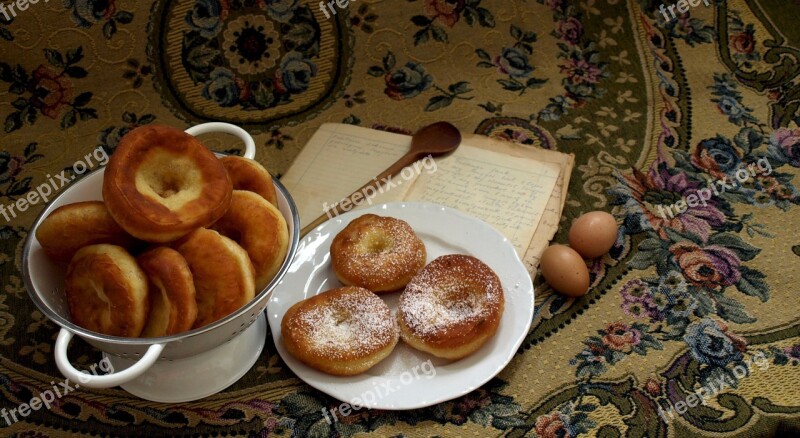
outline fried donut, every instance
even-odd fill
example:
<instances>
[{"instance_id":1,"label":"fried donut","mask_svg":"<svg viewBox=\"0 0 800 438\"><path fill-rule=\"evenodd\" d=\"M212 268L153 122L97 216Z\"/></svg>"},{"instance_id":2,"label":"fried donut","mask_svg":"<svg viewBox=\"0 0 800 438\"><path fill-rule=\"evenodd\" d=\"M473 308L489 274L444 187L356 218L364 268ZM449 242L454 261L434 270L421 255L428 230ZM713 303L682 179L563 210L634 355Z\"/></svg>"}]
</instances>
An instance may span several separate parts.
<instances>
[{"instance_id":1,"label":"fried donut","mask_svg":"<svg viewBox=\"0 0 800 438\"><path fill-rule=\"evenodd\" d=\"M223 165L200 141L190 135L171 127L147 125L135 129L123 137L106 167L103 184L103 197L111 215L121 227L133 236L149 242L172 242L198 228L209 226L221 217L227 210L230 203L232 184Z\"/></svg>"},{"instance_id":2,"label":"fried donut","mask_svg":"<svg viewBox=\"0 0 800 438\"><path fill-rule=\"evenodd\" d=\"M190 330L195 322L198 313L195 288L192 274L186 261L180 253L168 247L157 247L137 257L137 262L147 277L149 286L150 308L147 322L140 337L159 337L168 336Z\"/></svg>"},{"instance_id":3,"label":"fried donut","mask_svg":"<svg viewBox=\"0 0 800 438\"><path fill-rule=\"evenodd\" d=\"M447 255L435 259L411 280L402 294L398 306L398 316L402 340L414 348L447 359L460 359L476 351L495 334L500 322L504 307L503 289L497 275L486 265L474 257L463 255Z\"/></svg>"},{"instance_id":4,"label":"fried donut","mask_svg":"<svg viewBox=\"0 0 800 438\"><path fill-rule=\"evenodd\" d=\"M235 190L232 197L231 207L228 211L212 228L235 241L246 250L255 270L256 291L262 291L276 275L288 252L289 236L287 224L281 213L277 208L255 193L247 191Z\"/></svg>"},{"instance_id":5,"label":"fried donut","mask_svg":"<svg viewBox=\"0 0 800 438\"><path fill-rule=\"evenodd\" d=\"M193 328L199 328L225 317L234 312L253 299L255 290L253 266L245 250L232 240L212 230L202 228L196 230L175 244L175 248L185 259L191 271L195 288L198 313Z\"/></svg>"},{"instance_id":6,"label":"fried donut","mask_svg":"<svg viewBox=\"0 0 800 438\"><path fill-rule=\"evenodd\" d=\"M69 262L76 252L86 246L97 244L112 244L129 249L135 244L136 240L116 223L109 213L103 201L88 201L64 205L54 210L41 223L37 229L35 234L44 251L50 258L62 262Z\"/></svg>"},{"instance_id":7,"label":"fried donut","mask_svg":"<svg viewBox=\"0 0 800 438\"><path fill-rule=\"evenodd\" d=\"M383 217L368 213L352 221L334 238L330 251L333 268L338 279L345 285L353 285L366 288L376 293L395 291L403 288L426 263L426 250L424 244L405 221L390 217Z\"/></svg>"},{"instance_id":8,"label":"fried donut","mask_svg":"<svg viewBox=\"0 0 800 438\"><path fill-rule=\"evenodd\" d=\"M234 190L243 190L253 192L259 195L271 203L272 205L277 206L277 197L274 183L271 175L261 164L254 160L237 156L227 156L220 159L228 174L232 182Z\"/></svg>"},{"instance_id":9,"label":"fried donut","mask_svg":"<svg viewBox=\"0 0 800 438\"><path fill-rule=\"evenodd\" d=\"M337 376L348 376L362 373L389 356L399 339L398 327L391 311L381 298L368 290L358 287L343 287L325 292L295 304L286 312L281 323L281 331L284 345L290 354L307 365L320 371Z\"/></svg>"},{"instance_id":10,"label":"fried donut","mask_svg":"<svg viewBox=\"0 0 800 438\"><path fill-rule=\"evenodd\" d=\"M105 244L86 246L79 250L72 259L68 267L66 277L66 298L72 322L86 329L106 335L124 337L138 337L144 328L149 308L148 285L146 276L132 256L122 247Z\"/></svg>"}]
</instances>

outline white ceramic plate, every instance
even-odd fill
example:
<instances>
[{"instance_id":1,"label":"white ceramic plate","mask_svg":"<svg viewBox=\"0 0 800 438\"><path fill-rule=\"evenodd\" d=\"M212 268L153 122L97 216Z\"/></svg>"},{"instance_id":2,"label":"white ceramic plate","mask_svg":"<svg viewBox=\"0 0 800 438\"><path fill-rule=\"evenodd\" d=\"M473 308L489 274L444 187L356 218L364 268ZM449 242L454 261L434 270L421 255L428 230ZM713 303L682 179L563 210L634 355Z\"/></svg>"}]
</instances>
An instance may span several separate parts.
<instances>
[{"instance_id":1,"label":"white ceramic plate","mask_svg":"<svg viewBox=\"0 0 800 438\"><path fill-rule=\"evenodd\" d=\"M530 328L534 309L534 296L531 277L508 240L488 224L451 208L429 203L390 203L344 214L325 223L301 240L298 251L290 269L276 288L267 308L267 317L278 352L290 369L309 385L342 401L369 408L400 410L421 408L459 397L478 388L500 372L511 360ZM410 348L401 341L389 357L363 374L350 377L335 377L315 370L298 361L285 350L280 331L281 321L286 311L295 303L341 285L331 268L329 248L333 239L351 220L368 213L394 217L408 222L426 245L428 262L439 256L449 254L468 254L480 259L496 272L501 281L505 296L505 309L497 334L474 354L458 361L443 360ZM394 312L400 292L381 296Z\"/></svg>"}]
</instances>

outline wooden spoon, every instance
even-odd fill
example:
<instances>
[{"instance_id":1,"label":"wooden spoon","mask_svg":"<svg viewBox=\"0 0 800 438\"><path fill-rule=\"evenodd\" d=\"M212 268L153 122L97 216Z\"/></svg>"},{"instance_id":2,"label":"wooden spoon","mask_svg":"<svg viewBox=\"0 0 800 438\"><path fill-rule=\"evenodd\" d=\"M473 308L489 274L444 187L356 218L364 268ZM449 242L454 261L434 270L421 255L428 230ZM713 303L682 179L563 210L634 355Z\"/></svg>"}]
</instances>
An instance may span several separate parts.
<instances>
[{"instance_id":1,"label":"wooden spoon","mask_svg":"<svg viewBox=\"0 0 800 438\"><path fill-rule=\"evenodd\" d=\"M461 142L461 135L457 128L448 122L438 122L422 128L413 135L410 150L396 162L375 178L344 199L349 199L356 193L362 192L369 187L377 188L383 181L400 173L404 168L425 157L444 155L457 149ZM340 209L340 203L337 203L314 221L302 229L300 234L301 238L309 232L326 221L343 213Z\"/></svg>"}]
</instances>

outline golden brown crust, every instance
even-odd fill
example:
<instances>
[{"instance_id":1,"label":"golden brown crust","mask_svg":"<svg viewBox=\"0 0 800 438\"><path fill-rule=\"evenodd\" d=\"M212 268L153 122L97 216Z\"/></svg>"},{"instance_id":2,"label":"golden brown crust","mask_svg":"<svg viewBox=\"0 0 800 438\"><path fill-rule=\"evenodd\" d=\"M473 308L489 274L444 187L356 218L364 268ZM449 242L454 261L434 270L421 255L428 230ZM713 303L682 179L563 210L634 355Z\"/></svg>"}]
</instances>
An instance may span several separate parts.
<instances>
[{"instance_id":1,"label":"golden brown crust","mask_svg":"<svg viewBox=\"0 0 800 438\"><path fill-rule=\"evenodd\" d=\"M136 239L122 229L112 218L102 201L89 201L70 204L59 207L49 214L41 223L36 231L36 237L46 254L53 259L62 262L69 262L76 252L86 246L103 243L116 245L129 249L135 245Z\"/></svg>"},{"instance_id":2,"label":"golden brown crust","mask_svg":"<svg viewBox=\"0 0 800 438\"><path fill-rule=\"evenodd\" d=\"M424 268L407 286L400 298L398 306L398 316L402 339L414 348L448 359L459 359L473 353L494 335L499 325L504 307L503 290L499 279L492 269L476 258L464 255L446 255L436 259Z\"/></svg>"},{"instance_id":3,"label":"golden brown crust","mask_svg":"<svg viewBox=\"0 0 800 438\"><path fill-rule=\"evenodd\" d=\"M281 323L281 331L284 344L288 352L302 362L313 368L333 375L346 376L362 373L389 356L399 340L398 327L390 309L378 296L366 289L357 287L345 287L327 291L293 305L285 314Z\"/></svg>"},{"instance_id":4,"label":"golden brown crust","mask_svg":"<svg viewBox=\"0 0 800 438\"><path fill-rule=\"evenodd\" d=\"M332 265L338 279L345 285L353 285L363 287L376 293L396 291L404 287L425 264L426 258L426 250L424 244L405 221L390 217L383 217L372 214L368 214L355 219L334 238L330 249Z\"/></svg>"},{"instance_id":5,"label":"golden brown crust","mask_svg":"<svg viewBox=\"0 0 800 438\"><path fill-rule=\"evenodd\" d=\"M195 287L198 310L198 315L193 328L198 328L223 318L236 311L253 299L255 288L253 267L246 252L235 242L215 231L201 228L196 230L175 244L175 248L186 260L192 274Z\"/></svg>"},{"instance_id":6,"label":"golden brown crust","mask_svg":"<svg viewBox=\"0 0 800 438\"><path fill-rule=\"evenodd\" d=\"M234 190L243 190L253 192L265 199L273 205L277 207L277 196L274 183L271 175L261 164L254 160L242 157L234 156L228 156L220 159L228 174L232 182Z\"/></svg>"},{"instance_id":7,"label":"golden brown crust","mask_svg":"<svg viewBox=\"0 0 800 438\"><path fill-rule=\"evenodd\" d=\"M71 319L75 324L92 331L111 336L136 337L140 335L145 324L149 308L148 286L146 277L132 256L123 248L113 245L101 244L84 247L76 253L68 267L66 277L66 296Z\"/></svg>"},{"instance_id":8,"label":"golden brown crust","mask_svg":"<svg viewBox=\"0 0 800 438\"><path fill-rule=\"evenodd\" d=\"M148 279L150 302L150 309L145 327L140 337L159 337L168 336L190 330L195 322L198 310L196 300L196 294L192 274L186 261L180 253L168 247L157 247L137 257L137 261Z\"/></svg>"},{"instance_id":9,"label":"golden brown crust","mask_svg":"<svg viewBox=\"0 0 800 438\"><path fill-rule=\"evenodd\" d=\"M256 289L259 292L265 288L277 273L285 258L288 250L289 236L287 224L281 213L277 208L255 193L247 191L235 190L232 197L231 207L223 217L211 227L235 241L246 250L255 269Z\"/></svg>"},{"instance_id":10,"label":"golden brown crust","mask_svg":"<svg viewBox=\"0 0 800 438\"><path fill-rule=\"evenodd\" d=\"M134 236L146 241L163 243L173 241L198 228L208 226L224 214L230 203L232 184L223 166L213 153L195 138L177 129L165 126L147 125L135 129L124 136L106 167L103 185L103 196L110 213L120 226Z\"/></svg>"}]
</instances>

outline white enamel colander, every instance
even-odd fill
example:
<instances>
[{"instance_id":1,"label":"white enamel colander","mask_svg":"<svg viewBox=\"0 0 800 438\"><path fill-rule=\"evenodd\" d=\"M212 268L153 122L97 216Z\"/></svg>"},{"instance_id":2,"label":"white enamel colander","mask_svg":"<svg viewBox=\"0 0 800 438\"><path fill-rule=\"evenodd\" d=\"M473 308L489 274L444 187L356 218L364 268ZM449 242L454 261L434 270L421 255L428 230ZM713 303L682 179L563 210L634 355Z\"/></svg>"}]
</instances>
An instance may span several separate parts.
<instances>
[{"instance_id":1,"label":"white enamel colander","mask_svg":"<svg viewBox=\"0 0 800 438\"><path fill-rule=\"evenodd\" d=\"M109 336L87 330L71 322L64 292L65 266L47 259L35 235L37 228L50 213L60 206L76 202L102 199L102 184L104 172L102 168L87 175L67 188L47 205L31 227L23 252L23 274L28 292L31 298L44 315L61 327L54 349L57 366L64 376L73 381L81 381L81 386L93 388L110 388L132 382L159 363L175 361L200 355L223 345L236 338L248 329L256 320L263 320L263 312L275 287L288 270L298 246L299 219L297 209L293 200L283 185L274 178L279 208L289 226L290 236L288 253L278 273L265 289L257 293L253 300L233 314L204 327L168 337L140 339ZM75 334L107 355L132 362L128 368L103 375L90 375L80 371L71 364L67 355L68 344ZM195 126L185 131L194 136L211 133L225 133L237 136L245 143L245 158L255 158L255 144L253 139L244 129L231 124L215 122ZM258 346L259 352L264 343L263 336Z\"/></svg>"}]
</instances>

